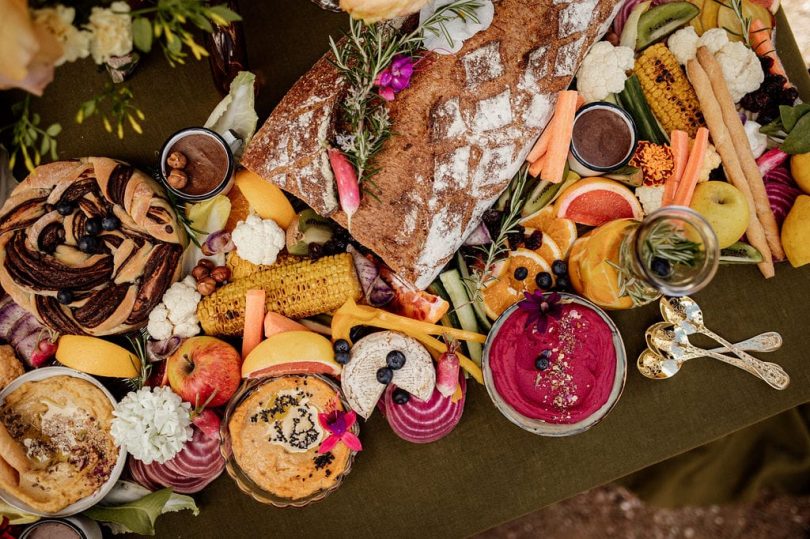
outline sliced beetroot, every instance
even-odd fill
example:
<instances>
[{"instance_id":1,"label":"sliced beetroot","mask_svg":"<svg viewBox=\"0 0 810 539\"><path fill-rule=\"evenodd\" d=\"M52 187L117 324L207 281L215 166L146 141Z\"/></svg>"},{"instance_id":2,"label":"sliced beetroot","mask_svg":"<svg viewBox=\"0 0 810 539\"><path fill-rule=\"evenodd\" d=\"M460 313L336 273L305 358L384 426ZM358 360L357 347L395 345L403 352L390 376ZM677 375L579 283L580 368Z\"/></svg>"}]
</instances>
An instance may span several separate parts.
<instances>
[{"instance_id":1,"label":"sliced beetroot","mask_svg":"<svg viewBox=\"0 0 810 539\"><path fill-rule=\"evenodd\" d=\"M406 404L396 404L393 400L394 387L393 383L387 387L382 400L386 419L394 432L403 439L415 443L429 443L440 439L449 434L459 422L463 412L466 395L466 382L462 374L459 379L462 395L458 402L452 402L452 398L443 396L435 387L433 393L427 401L421 401L412 395Z\"/></svg>"}]
</instances>

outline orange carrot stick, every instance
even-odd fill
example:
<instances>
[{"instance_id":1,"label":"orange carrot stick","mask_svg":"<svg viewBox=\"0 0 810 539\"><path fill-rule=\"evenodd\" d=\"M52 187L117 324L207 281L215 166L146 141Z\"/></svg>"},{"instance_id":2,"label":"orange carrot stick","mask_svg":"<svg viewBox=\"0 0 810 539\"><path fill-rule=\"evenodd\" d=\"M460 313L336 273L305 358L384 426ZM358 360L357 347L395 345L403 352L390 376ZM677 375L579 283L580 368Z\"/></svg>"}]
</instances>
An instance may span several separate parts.
<instances>
[{"instance_id":1,"label":"orange carrot stick","mask_svg":"<svg viewBox=\"0 0 810 539\"><path fill-rule=\"evenodd\" d=\"M578 94L576 91L561 91L558 96L555 111L554 132L551 136L547 153L543 177L553 183L560 183L563 179L563 175L570 148L574 117L576 113L576 106Z\"/></svg>"},{"instance_id":2,"label":"orange carrot stick","mask_svg":"<svg viewBox=\"0 0 810 539\"><path fill-rule=\"evenodd\" d=\"M546 158L547 154L543 154L540 158L530 164L528 171L531 176L536 178L540 176L544 167L546 162Z\"/></svg>"},{"instance_id":3,"label":"orange carrot stick","mask_svg":"<svg viewBox=\"0 0 810 539\"><path fill-rule=\"evenodd\" d=\"M669 205L673 201L685 169L689 154L688 141L688 137L687 133L681 130L673 130L671 134L671 141L670 145L674 160L674 169L672 174L665 184L665 189L662 201L662 205Z\"/></svg>"},{"instance_id":4,"label":"orange carrot stick","mask_svg":"<svg viewBox=\"0 0 810 539\"><path fill-rule=\"evenodd\" d=\"M549 141L554 130L553 124L554 120L553 116L527 156L526 161L530 163L533 163L542 157L547 152ZM577 94L576 106L576 110L578 110L584 105L585 101L581 94Z\"/></svg>"},{"instance_id":5,"label":"orange carrot stick","mask_svg":"<svg viewBox=\"0 0 810 539\"><path fill-rule=\"evenodd\" d=\"M709 133L708 129L702 127L697 130L694 142L675 197L674 202L677 205L689 206L695 189L698 182L698 175L703 162L708 145L708 139Z\"/></svg>"},{"instance_id":6,"label":"orange carrot stick","mask_svg":"<svg viewBox=\"0 0 810 539\"><path fill-rule=\"evenodd\" d=\"M245 315L245 323L243 331L243 336L242 355L243 359L261 342L264 328L263 326L265 315L265 291L262 289L251 289L246 292Z\"/></svg>"},{"instance_id":7,"label":"orange carrot stick","mask_svg":"<svg viewBox=\"0 0 810 539\"><path fill-rule=\"evenodd\" d=\"M776 52L776 48L771 38L772 27L767 27L758 19L753 19L750 24L749 33L749 38L752 46L752 50L760 57L769 57L774 61L769 71L771 74L784 76L787 81L787 75L781 62Z\"/></svg>"}]
</instances>

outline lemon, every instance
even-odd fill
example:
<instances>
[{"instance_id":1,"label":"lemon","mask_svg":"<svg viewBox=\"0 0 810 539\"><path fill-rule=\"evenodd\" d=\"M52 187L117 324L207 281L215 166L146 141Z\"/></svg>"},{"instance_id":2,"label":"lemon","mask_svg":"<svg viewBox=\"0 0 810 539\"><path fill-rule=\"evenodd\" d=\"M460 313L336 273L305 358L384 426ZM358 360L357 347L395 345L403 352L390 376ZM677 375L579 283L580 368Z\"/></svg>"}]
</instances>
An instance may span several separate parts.
<instances>
[{"instance_id":1,"label":"lemon","mask_svg":"<svg viewBox=\"0 0 810 539\"><path fill-rule=\"evenodd\" d=\"M124 378L131 378L139 375L140 368L140 361L133 353L118 345L97 337L77 335L62 335L59 339L55 356L58 361L63 365L85 373L97 376Z\"/></svg>"},{"instance_id":2,"label":"lemon","mask_svg":"<svg viewBox=\"0 0 810 539\"><path fill-rule=\"evenodd\" d=\"M796 200L793 206L784 221L781 233L781 238L782 244L788 259L793 267L798 267L810 263L810 241L806 241L810 234L810 196L806 195L800 195Z\"/></svg>"},{"instance_id":3,"label":"lemon","mask_svg":"<svg viewBox=\"0 0 810 539\"><path fill-rule=\"evenodd\" d=\"M791 174L798 185L805 193L810 194L810 152L791 156L790 165Z\"/></svg>"}]
</instances>

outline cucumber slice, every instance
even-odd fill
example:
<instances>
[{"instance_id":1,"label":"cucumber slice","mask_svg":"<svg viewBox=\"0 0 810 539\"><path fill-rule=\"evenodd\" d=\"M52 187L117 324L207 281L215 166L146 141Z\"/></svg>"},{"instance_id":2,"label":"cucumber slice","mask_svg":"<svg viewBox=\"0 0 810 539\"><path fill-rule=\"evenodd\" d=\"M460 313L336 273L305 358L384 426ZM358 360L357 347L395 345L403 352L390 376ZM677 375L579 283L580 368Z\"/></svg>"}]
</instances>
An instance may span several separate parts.
<instances>
[{"instance_id":1,"label":"cucumber slice","mask_svg":"<svg viewBox=\"0 0 810 539\"><path fill-rule=\"evenodd\" d=\"M491 324L486 315L482 304L479 298L471 298L472 305L479 323L487 332L491 329ZM456 257L457 264L462 280L462 284L469 282L470 274L468 266L461 252L457 252ZM466 285L464 290L467 290Z\"/></svg>"},{"instance_id":2,"label":"cucumber slice","mask_svg":"<svg viewBox=\"0 0 810 539\"><path fill-rule=\"evenodd\" d=\"M445 272L440 275L440 280L447 292L450 298L456 314L463 329L469 331L479 332L480 330L476 320L476 316L470 301L460 274L458 270L451 270ZM470 358L480 366L482 357L482 344L475 342L466 342L467 348L470 354Z\"/></svg>"},{"instance_id":3,"label":"cucumber slice","mask_svg":"<svg viewBox=\"0 0 810 539\"><path fill-rule=\"evenodd\" d=\"M728 247L720 250L719 262L722 264L756 264L763 261L763 256L756 248L746 243L739 241Z\"/></svg>"},{"instance_id":4,"label":"cucumber slice","mask_svg":"<svg viewBox=\"0 0 810 539\"><path fill-rule=\"evenodd\" d=\"M640 140L646 140L658 144L668 144L669 140L650 110L639 81L636 75L631 75L625 83L624 90L617 95L620 104L632 117L638 130Z\"/></svg>"}]
</instances>

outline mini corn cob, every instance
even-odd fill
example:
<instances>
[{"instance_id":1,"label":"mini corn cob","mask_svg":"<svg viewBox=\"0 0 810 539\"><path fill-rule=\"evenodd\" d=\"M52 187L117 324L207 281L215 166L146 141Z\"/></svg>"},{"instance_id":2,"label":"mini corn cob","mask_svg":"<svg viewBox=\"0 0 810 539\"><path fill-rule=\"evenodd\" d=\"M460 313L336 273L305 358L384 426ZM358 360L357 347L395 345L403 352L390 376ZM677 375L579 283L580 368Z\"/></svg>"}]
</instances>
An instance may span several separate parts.
<instances>
[{"instance_id":1,"label":"mini corn cob","mask_svg":"<svg viewBox=\"0 0 810 539\"><path fill-rule=\"evenodd\" d=\"M198 306L197 314L205 334L238 336L242 333L245 320L246 291L250 289L264 289L266 299L266 312L272 311L296 319L334 311L350 299L358 300L362 295L362 290L355 270L352 255L344 254L322 258L316 261L308 260L274 266L223 286L211 295L202 299Z\"/></svg>"},{"instance_id":2,"label":"mini corn cob","mask_svg":"<svg viewBox=\"0 0 810 539\"><path fill-rule=\"evenodd\" d=\"M695 92L673 54L664 44L660 43L647 48L635 62L635 71L650 107L667 133L677 129L685 131L693 138L698 128L704 125L704 119Z\"/></svg>"},{"instance_id":3,"label":"mini corn cob","mask_svg":"<svg viewBox=\"0 0 810 539\"><path fill-rule=\"evenodd\" d=\"M271 266L265 265L257 265L243 259L237 255L236 251L231 251L227 256L226 261L226 265L231 271L231 276L230 281L235 281L240 280L260 271L264 271L274 267L278 267L289 264L300 262L303 258L290 255L279 255L276 263Z\"/></svg>"}]
</instances>

